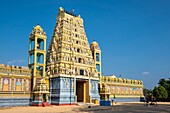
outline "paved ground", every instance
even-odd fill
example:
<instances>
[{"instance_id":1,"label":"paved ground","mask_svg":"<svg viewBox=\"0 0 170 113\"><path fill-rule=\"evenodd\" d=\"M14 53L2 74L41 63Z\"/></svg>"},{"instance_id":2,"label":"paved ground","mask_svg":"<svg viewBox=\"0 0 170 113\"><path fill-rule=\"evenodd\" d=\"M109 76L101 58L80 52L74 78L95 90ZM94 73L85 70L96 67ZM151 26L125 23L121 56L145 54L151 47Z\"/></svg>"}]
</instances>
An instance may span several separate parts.
<instances>
[{"instance_id":1,"label":"paved ground","mask_svg":"<svg viewBox=\"0 0 170 113\"><path fill-rule=\"evenodd\" d=\"M0 108L0 113L79 113L77 112L86 113L120 113L170 113L170 103L158 103L158 105L157 107L151 106L144 106L144 104L142 103L116 103L118 104L114 104L114 106L106 107L102 106L92 105L91 108L88 108L88 105L74 106L60 106L42 107L22 107L4 108Z\"/></svg>"}]
</instances>

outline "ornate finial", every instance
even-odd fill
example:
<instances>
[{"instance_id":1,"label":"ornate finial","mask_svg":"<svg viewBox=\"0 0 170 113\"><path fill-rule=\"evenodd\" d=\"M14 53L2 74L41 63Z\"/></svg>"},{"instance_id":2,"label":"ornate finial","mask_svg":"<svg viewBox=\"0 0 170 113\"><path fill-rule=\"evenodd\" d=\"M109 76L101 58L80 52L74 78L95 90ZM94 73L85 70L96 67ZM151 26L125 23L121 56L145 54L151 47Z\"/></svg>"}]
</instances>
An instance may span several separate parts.
<instances>
[{"instance_id":1,"label":"ornate finial","mask_svg":"<svg viewBox=\"0 0 170 113\"><path fill-rule=\"evenodd\" d=\"M43 31L43 30L39 24L38 24L33 28L36 32L36 30Z\"/></svg>"},{"instance_id":2,"label":"ornate finial","mask_svg":"<svg viewBox=\"0 0 170 113\"><path fill-rule=\"evenodd\" d=\"M59 9L60 12L65 10L61 7Z\"/></svg>"}]
</instances>

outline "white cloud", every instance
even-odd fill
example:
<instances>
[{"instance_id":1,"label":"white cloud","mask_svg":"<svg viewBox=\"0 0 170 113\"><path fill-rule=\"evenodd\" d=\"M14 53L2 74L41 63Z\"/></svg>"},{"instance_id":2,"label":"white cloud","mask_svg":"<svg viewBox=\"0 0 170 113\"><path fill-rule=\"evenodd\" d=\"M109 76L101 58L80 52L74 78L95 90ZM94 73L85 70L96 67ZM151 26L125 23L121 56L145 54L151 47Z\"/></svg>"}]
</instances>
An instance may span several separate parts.
<instances>
[{"instance_id":1,"label":"white cloud","mask_svg":"<svg viewBox=\"0 0 170 113\"><path fill-rule=\"evenodd\" d=\"M20 63L27 62L24 60L12 60L7 62L8 65L12 65Z\"/></svg>"},{"instance_id":2,"label":"white cloud","mask_svg":"<svg viewBox=\"0 0 170 113\"><path fill-rule=\"evenodd\" d=\"M151 73L146 71L141 73L143 74L141 75L149 75Z\"/></svg>"},{"instance_id":3,"label":"white cloud","mask_svg":"<svg viewBox=\"0 0 170 113\"><path fill-rule=\"evenodd\" d=\"M25 60L18 60L19 63L26 62Z\"/></svg>"}]
</instances>

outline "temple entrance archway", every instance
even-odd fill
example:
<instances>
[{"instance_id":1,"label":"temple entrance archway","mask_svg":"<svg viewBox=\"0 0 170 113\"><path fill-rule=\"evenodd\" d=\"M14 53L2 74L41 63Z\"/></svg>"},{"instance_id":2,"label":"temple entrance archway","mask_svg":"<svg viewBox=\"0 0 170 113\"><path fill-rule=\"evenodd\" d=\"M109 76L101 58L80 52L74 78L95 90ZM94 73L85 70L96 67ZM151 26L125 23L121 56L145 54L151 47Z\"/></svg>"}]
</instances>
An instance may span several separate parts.
<instances>
[{"instance_id":1,"label":"temple entrance archway","mask_svg":"<svg viewBox=\"0 0 170 113\"><path fill-rule=\"evenodd\" d=\"M87 89L87 83L89 83L85 80L76 80L76 92L77 98L77 102L86 102L87 98L87 91L88 87Z\"/></svg>"}]
</instances>

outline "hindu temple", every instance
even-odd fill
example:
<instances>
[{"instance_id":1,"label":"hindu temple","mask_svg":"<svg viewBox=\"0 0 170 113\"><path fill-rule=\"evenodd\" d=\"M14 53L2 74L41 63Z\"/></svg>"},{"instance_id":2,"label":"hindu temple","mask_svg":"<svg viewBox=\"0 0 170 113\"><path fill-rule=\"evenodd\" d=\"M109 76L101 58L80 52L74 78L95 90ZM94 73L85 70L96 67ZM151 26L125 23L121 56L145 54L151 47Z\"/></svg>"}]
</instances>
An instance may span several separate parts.
<instances>
[{"instance_id":1,"label":"hindu temple","mask_svg":"<svg viewBox=\"0 0 170 113\"><path fill-rule=\"evenodd\" d=\"M8 66L10 65L0 64L0 107L13 106L26 106L30 105L35 106L65 105L75 105L80 102L85 103L91 103L98 104L102 100L114 100L124 102L139 102L143 97L143 82L140 80L135 80L124 78L118 78L114 75L106 76L102 75L102 53L101 49L99 45L96 41L89 43L85 30L84 26L84 22L80 15L77 15L72 12L67 11L60 7L56 20L55 26L50 42L48 49L46 46L46 42L47 38L46 33L40 25L36 25L32 30L29 36L28 67Z\"/></svg>"}]
</instances>

